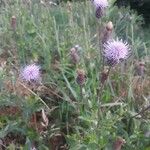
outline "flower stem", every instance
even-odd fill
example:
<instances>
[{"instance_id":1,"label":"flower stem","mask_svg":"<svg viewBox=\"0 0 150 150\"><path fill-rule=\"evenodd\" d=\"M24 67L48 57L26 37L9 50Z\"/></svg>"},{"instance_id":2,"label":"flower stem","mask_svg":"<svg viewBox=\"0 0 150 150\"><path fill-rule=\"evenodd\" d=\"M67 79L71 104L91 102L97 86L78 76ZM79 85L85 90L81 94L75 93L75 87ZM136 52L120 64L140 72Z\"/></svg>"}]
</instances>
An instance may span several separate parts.
<instances>
[{"instance_id":1,"label":"flower stem","mask_svg":"<svg viewBox=\"0 0 150 150\"><path fill-rule=\"evenodd\" d=\"M82 104L82 111L86 110L85 109L85 105L83 95L83 89L81 85L80 86L80 97Z\"/></svg>"},{"instance_id":2,"label":"flower stem","mask_svg":"<svg viewBox=\"0 0 150 150\"><path fill-rule=\"evenodd\" d=\"M110 66L106 75L106 79L102 84L101 79L100 82L100 87L98 93L99 91L98 96L98 113L97 111L98 120L97 127L99 127L100 122L100 118L102 118L101 109L100 107L101 103L102 96L105 84L106 81L107 80L110 73L111 68Z\"/></svg>"},{"instance_id":3,"label":"flower stem","mask_svg":"<svg viewBox=\"0 0 150 150\"><path fill-rule=\"evenodd\" d=\"M38 99L44 104L49 111L51 111L51 110L47 104L43 101L44 100L39 97L41 96L39 96L34 92L26 86L20 82L18 83L21 85L26 89Z\"/></svg>"},{"instance_id":4,"label":"flower stem","mask_svg":"<svg viewBox=\"0 0 150 150\"><path fill-rule=\"evenodd\" d=\"M148 110L150 109L150 105L148 106L140 111L140 112L130 118L134 118L141 114L142 114Z\"/></svg>"}]
</instances>

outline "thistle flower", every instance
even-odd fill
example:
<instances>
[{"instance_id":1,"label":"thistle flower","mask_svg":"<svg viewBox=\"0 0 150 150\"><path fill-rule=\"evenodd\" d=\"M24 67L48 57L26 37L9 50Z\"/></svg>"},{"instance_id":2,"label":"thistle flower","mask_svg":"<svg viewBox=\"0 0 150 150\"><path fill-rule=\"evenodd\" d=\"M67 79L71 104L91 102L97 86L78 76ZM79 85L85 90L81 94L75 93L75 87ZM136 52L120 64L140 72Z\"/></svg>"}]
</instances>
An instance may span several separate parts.
<instances>
[{"instance_id":1,"label":"thistle flower","mask_svg":"<svg viewBox=\"0 0 150 150\"><path fill-rule=\"evenodd\" d=\"M104 15L104 11L108 5L108 1L106 0L92 0L93 3L95 7L96 11L96 13L95 14L98 19L102 17Z\"/></svg>"},{"instance_id":2,"label":"thistle flower","mask_svg":"<svg viewBox=\"0 0 150 150\"><path fill-rule=\"evenodd\" d=\"M108 65L113 66L121 62L129 57L130 51L129 45L127 43L117 39L118 40L114 41L116 40L110 41L104 44L104 52L103 54L106 59L106 60L108 64Z\"/></svg>"},{"instance_id":3,"label":"thistle flower","mask_svg":"<svg viewBox=\"0 0 150 150\"><path fill-rule=\"evenodd\" d=\"M21 78L26 81L29 82L37 81L35 82L39 81L40 77L40 67L34 64L30 65L29 65L25 67L24 67L21 73Z\"/></svg>"}]
</instances>

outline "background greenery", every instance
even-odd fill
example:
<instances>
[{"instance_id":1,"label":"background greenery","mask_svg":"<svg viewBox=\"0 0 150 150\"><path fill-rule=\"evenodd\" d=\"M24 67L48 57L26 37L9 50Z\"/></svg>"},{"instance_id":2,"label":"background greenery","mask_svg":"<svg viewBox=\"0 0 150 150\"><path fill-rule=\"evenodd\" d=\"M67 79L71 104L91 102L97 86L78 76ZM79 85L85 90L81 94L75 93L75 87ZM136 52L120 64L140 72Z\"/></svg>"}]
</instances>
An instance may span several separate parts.
<instances>
[{"instance_id":1,"label":"background greenery","mask_svg":"<svg viewBox=\"0 0 150 150\"><path fill-rule=\"evenodd\" d=\"M62 149L79 150L86 149L88 150L113 149L113 144L118 137L122 137L126 142L122 148L126 150L150 150L150 139L148 134L150 131L150 116L148 111L144 112L139 117L131 118L136 114L149 105L150 97L150 82L149 78L150 72L149 51L150 47L149 28L142 29L143 18L134 12L129 10L129 8L118 8L112 4L115 2L111 0L111 5L107 11L106 16L99 20L95 18L94 10L89 1L83 2L62 3L58 6L52 5L47 2L40 3L40 1L35 0L31 1L25 0L12 0L8 1L2 1L0 8L0 81L0 130L0 137L3 147L10 149L30 149L34 147L40 150L44 149ZM102 96L100 127L96 126L98 121L97 112L99 108L97 100L97 94L98 81L100 69L98 65L100 52L99 41L99 31L102 31L103 27L108 21L112 21L114 25L113 37L118 37L129 42L132 49L132 55L126 63L126 67L122 64L113 69L103 91ZM20 70L22 67L33 62L41 65L42 79L42 86L36 87L27 87L18 81ZM83 88L83 96L81 99L80 88L76 83L76 70L79 68L85 70L87 78L86 83ZM80 46L80 54L81 60L79 64L75 65L71 63L69 54L71 48L76 45ZM44 109L49 122L46 128L41 127L41 110ZM145 72L143 77L137 75L136 68L140 61L144 62ZM11 26L11 20L12 16L16 16L17 25L14 31ZM84 110L82 107L83 103L85 106ZM37 122L34 121L36 115Z\"/></svg>"}]
</instances>

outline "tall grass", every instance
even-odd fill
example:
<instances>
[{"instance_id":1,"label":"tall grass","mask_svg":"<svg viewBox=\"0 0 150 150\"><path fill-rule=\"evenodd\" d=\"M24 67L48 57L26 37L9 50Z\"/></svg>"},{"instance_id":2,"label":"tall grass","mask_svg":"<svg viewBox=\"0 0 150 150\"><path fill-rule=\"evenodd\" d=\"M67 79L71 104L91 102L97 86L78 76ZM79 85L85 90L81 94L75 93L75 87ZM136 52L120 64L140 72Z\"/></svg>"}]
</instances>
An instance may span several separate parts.
<instances>
[{"instance_id":1,"label":"tall grass","mask_svg":"<svg viewBox=\"0 0 150 150\"><path fill-rule=\"evenodd\" d=\"M149 71L149 39L144 35L146 34L141 27L142 19L134 13L129 10L124 8L120 9L112 5L107 11L106 16L100 20L96 20L91 3L87 2L62 3L56 6L46 3L42 4L38 1L34 0L27 3L27 1L14 0L2 3L0 7L0 51L1 49L0 62L1 67L0 72L1 78L0 105L2 109L0 119L0 137L3 141L3 145L9 149L14 149L18 147L21 149L30 149L34 147L38 149L60 149L61 145L65 149L77 150L86 149L88 150L113 149L114 142L120 137L126 141L122 149L148 150L150 146L149 136L145 136L150 132L150 123L148 111L142 113L136 117L132 117L149 105L150 88ZM124 64L119 65L111 70L110 75L104 87L103 93L100 107L97 100L97 92L99 85L99 75L101 68L101 64L99 64L100 53L99 40L99 34L108 21L112 21L114 25L113 38L119 37L127 41L131 45L132 55L128 61ZM42 79L42 84L38 87L27 87L18 81L20 70L24 65L35 63L41 65ZM72 64L70 58L70 49L76 45L80 45L80 62L76 65ZM83 69L86 74L86 82L82 89L82 98L80 86L76 83L77 69ZM145 70L144 78L140 76L135 76L136 72L135 68L140 61L145 61ZM42 127L38 114L44 109L49 122L47 128ZM11 26L11 17L16 16L17 23L16 30L13 30ZM98 108L101 112L100 118L97 117ZM19 141L17 135L20 139L20 134L23 139ZM10 108L15 108L14 114ZM98 120L100 124L97 129ZM55 144L54 139L58 139ZM12 137L15 141L11 139L10 134ZM33 121L36 117L37 121Z\"/></svg>"}]
</instances>

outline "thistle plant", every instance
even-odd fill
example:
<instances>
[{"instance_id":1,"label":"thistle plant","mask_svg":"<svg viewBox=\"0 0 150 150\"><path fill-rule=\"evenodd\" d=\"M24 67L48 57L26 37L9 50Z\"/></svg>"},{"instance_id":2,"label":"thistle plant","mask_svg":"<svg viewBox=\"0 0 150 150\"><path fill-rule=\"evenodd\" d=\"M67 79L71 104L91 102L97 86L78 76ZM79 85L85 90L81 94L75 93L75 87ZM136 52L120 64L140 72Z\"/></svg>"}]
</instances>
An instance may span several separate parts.
<instances>
[{"instance_id":1,"label":"thistle plant","mask_svg":"<svg viewBox=\"0 0 150 150\"><path fill-rule=\"evenodd\" d=\"M112 67L113 67L121 62L125 60L130 56L131 52L130 48L127 42L123 42L121 39L120 41L117 37L117 41L112 38L113 24L110 20L106 25L104 29L100 35L101 35L99 40L101 41L100 44L100 57L102 58L98 59L103 61L100 61L100 65L102 68L100 72L99 79L98 91L97 91L98 109L97 113L98 119L97 128L99 128L100 123L100 119L102 115L101 113L100 106L102 102L102 95L104 88L105 83L108 78ZM96 16L97 18L101 18L104 14L105 9L108 7L108 1L106 0L93 0L93 3L96 9ZM104 70L105 63L109 68Z\"/></svg>"},{"instance_id":2,"label":"thistle plant","mask_svg":"<svg viewBox=\"0 0 150 150\"><path fill-rule=\"evenodd\" d=\"M113 67L121 62L125 60L130 56L131 52L129 45L126 43L128 42L124 42L121 40L116 39L118 40L112 40L105 43L104 42L103 48L104 46L103 55L104 56L102 56L106 62L106 63L109 67L109 69L107 71L103 71L101 74L100 86L97 96L98 94L98 103L100 107L101 103L102 94L105 82L107 79L110 73L112 67ZM98 122L97 126L98 128L100 123L100 119L101 113L100 108L98 108Z\"/></svg>"},{"instance_id":3,"label":"thistle plant","mask_svg":"<svg viewBox=\"0 0 150 150\"><path fill-rule=\"evenodd\" d=\"M144 60L145 64L139 63L137 67L137 76L144 79L143 83L141 79L137 87L143 87L139 89L140 97L140 104L134 92L134 87L132 87L134 75L131 74L134 69L134 64L127 60L131 53L131 46L127 41L132 44L135 52L139 50L146 51L147 55L147 45L144 41L145 36L140 34L142 38L137 37L139 29L136 15L126 11L129 9L119 9L115 7L111 7L112 0L92 0L92 5L89 1L81 2L81 0L77 3L73 1L69 3L55 6L43 1L30 1L30 3L14 0L10 5L6 5L4 9L0 9L1 18L0 33L1 41L0 43L1 47L0 60L6 64L1 71L1 83L8 78L8 83L1 84L0 101L2 108L0 112L1 119L0 120L1 128L0 135L0 150L2 144L6 147L1 149L12 149L7 147L10 144L14 143L16 149L69 149L73 150L86 149L96 150L109 149L120 150L124 147L126 149L146 149L145 141L149 144L149 134L144 135L143 133L149 133L149 128L147 126L145 132L140 127L144 125L149 126L149 119L143 119L149 116L143 114L150 109L149 102L149 92L148 88L143 92L145 83L149 85L147 81L148 63ZM12 131L15 132L21 131L24 135L24 142L21 141L21 147L16 143L16 137L12 136L12 140L7 144L3 143L7 134ZM7 118L5 111L12 106L16 106L22 113L17 115L11 115ZM20 69L17 67L29 61L27 60L31 60L40 64L29 64ZM119 77L119 72L122 68L123 60L127 65L125 72ZM26 90L28 94L17 94L16 86L21 92ZM2 55L4 50L8 51L9 57ZM84 51L77 45L72 47L76 42L83 47ZM32 115L34 115L32 122L34 126L29 126ZM13 49L18 53L13 58ZM18 70L20 70L20 75L18 79ZM91 9L93 4L96 10ZM86 74L89 80L86 83ZM128 65L131 66L127 71ZM21 135L16 136L20 139ZM17 58L17 62L13 61ZM77 75L74 77L75 71ZM8 106L3 108L4 105ZM15 16L11 15L18 14Z\"/></svg>"},{"instance_id":4,"label":"thistle plant","mask_svg":"<svg viewBox=\"0 0 150 150\"><path fill-rule=\"evenodd\" d=\"M82 105L83 111L85 107L84 108L85 104L83 94L83 85L85 84L86 80L86 75L84 70L82 69L77 69L77 74L76 81L80 88L80 99L83 104Z\"/></svg>"}]
</instances>

